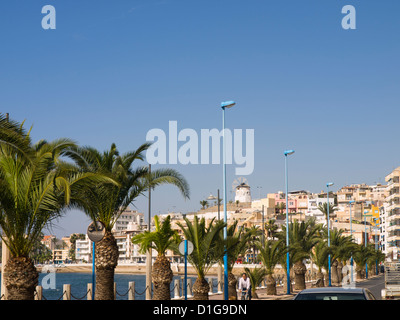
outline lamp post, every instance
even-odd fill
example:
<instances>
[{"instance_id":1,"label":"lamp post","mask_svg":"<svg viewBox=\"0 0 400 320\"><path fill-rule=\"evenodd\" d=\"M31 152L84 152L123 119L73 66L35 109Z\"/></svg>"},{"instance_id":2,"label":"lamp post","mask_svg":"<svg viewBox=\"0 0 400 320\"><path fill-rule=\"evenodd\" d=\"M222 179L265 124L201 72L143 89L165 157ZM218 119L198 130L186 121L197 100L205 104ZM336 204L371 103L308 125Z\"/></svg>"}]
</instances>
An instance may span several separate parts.
<instances>
[{"instance_id":1,"label":"lamp post","mask_svg":"<svg viewBox=\"0 0 400 320\"><path fill-rule=\"evenodd\" d=\"M224 239L226 242L227 236L227 205L226 182L226 157L225 134L225 109L233 107L236 103L233 101L227 101L221 103L223 118L222 124L223 126L223 188L224 210L224 221L225 225L224 230ZM227 249L225 245L224 252L224 300L228 300L228 262Z\"/></svg>"},{"instance_id":2,"label":"lamp post","mask_svg":"<svg viewBox=\"0 0 400 320\"><path fill-rule=\"evenodd\" d=\"M330 210L329 197L329 187L333 185L333 182L330 182L326 184L327 190L327 219L328 237L328 247L330 247L330 215L329 208ZM331 256L329 253L328 258L328 268L329 278L329 282L328 286L331 287Z\"/></svg>"},{"instance_id":3,"label":"lamp post","mask_svg":"<svg viewBox=\"0 0 400 320\"><path fill-rule=\"evenodd\" d=\"M350 212L350 230L351 240L353 240L352 233L352 217L351 206L354 201L355 200L351 200L350 202L349 200ZM351 266L351 278L350 280L352 285L353 281L353 257L351 253L351 258L350 262Z\"/></svg>"},{"instance_id":4,"label":"lamp post","mask_svg":"<svg viewBox=\"0 0 400 320\"><path fill-rule=\"evenodd\" d=\"M288 155L294 154L294 150L286 150L285 152L284 150L285 162L285 186L286 192L285 196L286 200L286 245L288 249L289 247L289 230L288 209L288 170L287 161ZM287 267L287 294L290 294L290 264L289 249L287 252L287 263L286 261Z\"/></svg>"},{"instance_id":5,"label":"lamp post","mask_svg":"<svg viewBox=\"0 0 400 320\"><path fill-rule=\"evenodd\" d=\"M367 234L366 217L366 213L368 212L364 211L364 226L365 224L364 238L365 248L367 248ZM366 261L366 279L368 279L368 264Z\"/></svg>"}]
</instances>

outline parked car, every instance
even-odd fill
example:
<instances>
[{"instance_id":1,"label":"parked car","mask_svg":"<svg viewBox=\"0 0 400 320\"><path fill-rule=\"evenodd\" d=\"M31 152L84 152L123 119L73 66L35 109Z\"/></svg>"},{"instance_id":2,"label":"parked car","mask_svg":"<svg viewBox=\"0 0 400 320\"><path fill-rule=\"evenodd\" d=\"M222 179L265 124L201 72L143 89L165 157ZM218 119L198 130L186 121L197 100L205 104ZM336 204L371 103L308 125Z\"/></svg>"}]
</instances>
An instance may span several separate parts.
<instances>
[{"instance_id":1,"label":"parked car","mask_svg":"<svg viewBox=\"0 0 400 320\"><path fill-rule=\"evenodd\" d=\"M373 294L368 289L364 288L355 288L333 287L325 287L321 288L312 288L303 290L297 294L294 298L294 300L376 300Z\"/></svg>"}]
</instances>

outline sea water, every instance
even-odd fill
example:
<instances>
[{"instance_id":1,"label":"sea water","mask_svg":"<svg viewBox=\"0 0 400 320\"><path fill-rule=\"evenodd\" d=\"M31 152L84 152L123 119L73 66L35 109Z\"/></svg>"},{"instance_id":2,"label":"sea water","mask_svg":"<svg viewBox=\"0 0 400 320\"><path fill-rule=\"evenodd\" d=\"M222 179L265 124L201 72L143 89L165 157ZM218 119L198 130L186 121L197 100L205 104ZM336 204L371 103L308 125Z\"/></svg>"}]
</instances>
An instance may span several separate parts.
<instances>
[{"instance_id":1,"label":"sea water","mask_svg":"<svg viewBox=\"0 0 400 320\"><path fill-rule=\"evenodd\" d=\"M43 289L43 300L63 300L63 284L71 284L71 300L88 300L87 294L88 294L87 284L92 282L92 273L67 273L57 272L51 275L55 277L50 281L46 281L45 276L46 278L47 273L39 273L39 285L42 285ZM129 296L128 289L129 291L129 282L135 282L135 300L145 300L146 279L146 275L124 274L114 274L114 280L116 287L117 295L116 300L128 300ZM183 281L181 276L174 276L173 280L171 283L171 297L174 297L174 288L176 279L180 279L180 291L182 292ZM213 277L213 292L217 292L217 279ZM196 277L187 277L192 279L192 284L194 284Z\"/></svg>"}]
</instances>

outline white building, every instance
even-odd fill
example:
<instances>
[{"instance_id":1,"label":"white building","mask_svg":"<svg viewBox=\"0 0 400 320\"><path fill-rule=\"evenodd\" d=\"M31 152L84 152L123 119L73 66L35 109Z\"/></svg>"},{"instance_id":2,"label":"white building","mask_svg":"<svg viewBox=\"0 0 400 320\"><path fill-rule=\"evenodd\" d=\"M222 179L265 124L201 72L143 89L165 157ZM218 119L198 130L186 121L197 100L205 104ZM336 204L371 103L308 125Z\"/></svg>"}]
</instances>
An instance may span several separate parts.
<instances>
[{"instance_id":1,"label":"white building","mask_svg":"<svg viewBox=\"0 0 400 320\"><path fill-rule=\"evenodd\" d=\"M82 240L77 239L75 245L75 257L78 263L82 263L86 262L87 263L92 262L92 241L88 238L87 234L85 238L86 239Z\"/></svg>"},{"instance_id":2,"label":"white building","mask_svg":"<svg viewBox=\"0 0 400 320\"><path fill-rule=\"evenodd\" d=\"M393 253L393 259L397 259L398 251L400 244L400 167L398 167L385 177L385 181L388 183L387 188L388 193L386 199L385 198L387 207L385 211L386 221L386 227L387 235L385 239L385 250L387 254L391 255Z\"/></svg>"},{"instance_id":3,"label":"white building","mask_svg":"<svg viewBox=\"0 0 400 320\"><path fill-rule=\"evenodd\" d=\"M319 205L322 205L327 203L328 199L326 198L320 198L316 195L309 195L307 200L308 204L308 207L306 215L307 218L314 217L318 223L322 223L326 224L326 218L324 213L319 210ZM330 197L329 200L330 205L333 206L334 204L334 199Z\"/></svg>"}]
</instances>

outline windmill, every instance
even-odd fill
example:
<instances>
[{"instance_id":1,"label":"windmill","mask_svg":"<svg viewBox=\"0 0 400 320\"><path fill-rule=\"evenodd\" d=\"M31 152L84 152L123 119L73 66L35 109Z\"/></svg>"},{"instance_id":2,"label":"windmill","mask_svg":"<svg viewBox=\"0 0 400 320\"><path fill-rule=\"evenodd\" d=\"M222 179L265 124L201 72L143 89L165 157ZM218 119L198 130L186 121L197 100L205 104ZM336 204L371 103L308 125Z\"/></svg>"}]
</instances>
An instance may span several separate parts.
<instances>
[{"instance_id":1,"label":"windmill","mask_svg":"<svg viewBox=\"0 0 400 320\"><path fill-rule=\"evenodd\" d=\"M232 188L235 193L235 201L244 202L251 202L250 185L249 187L248 182L246 178L242 177L238 177L233 181Z\"/></svg>"}]
</instances>

